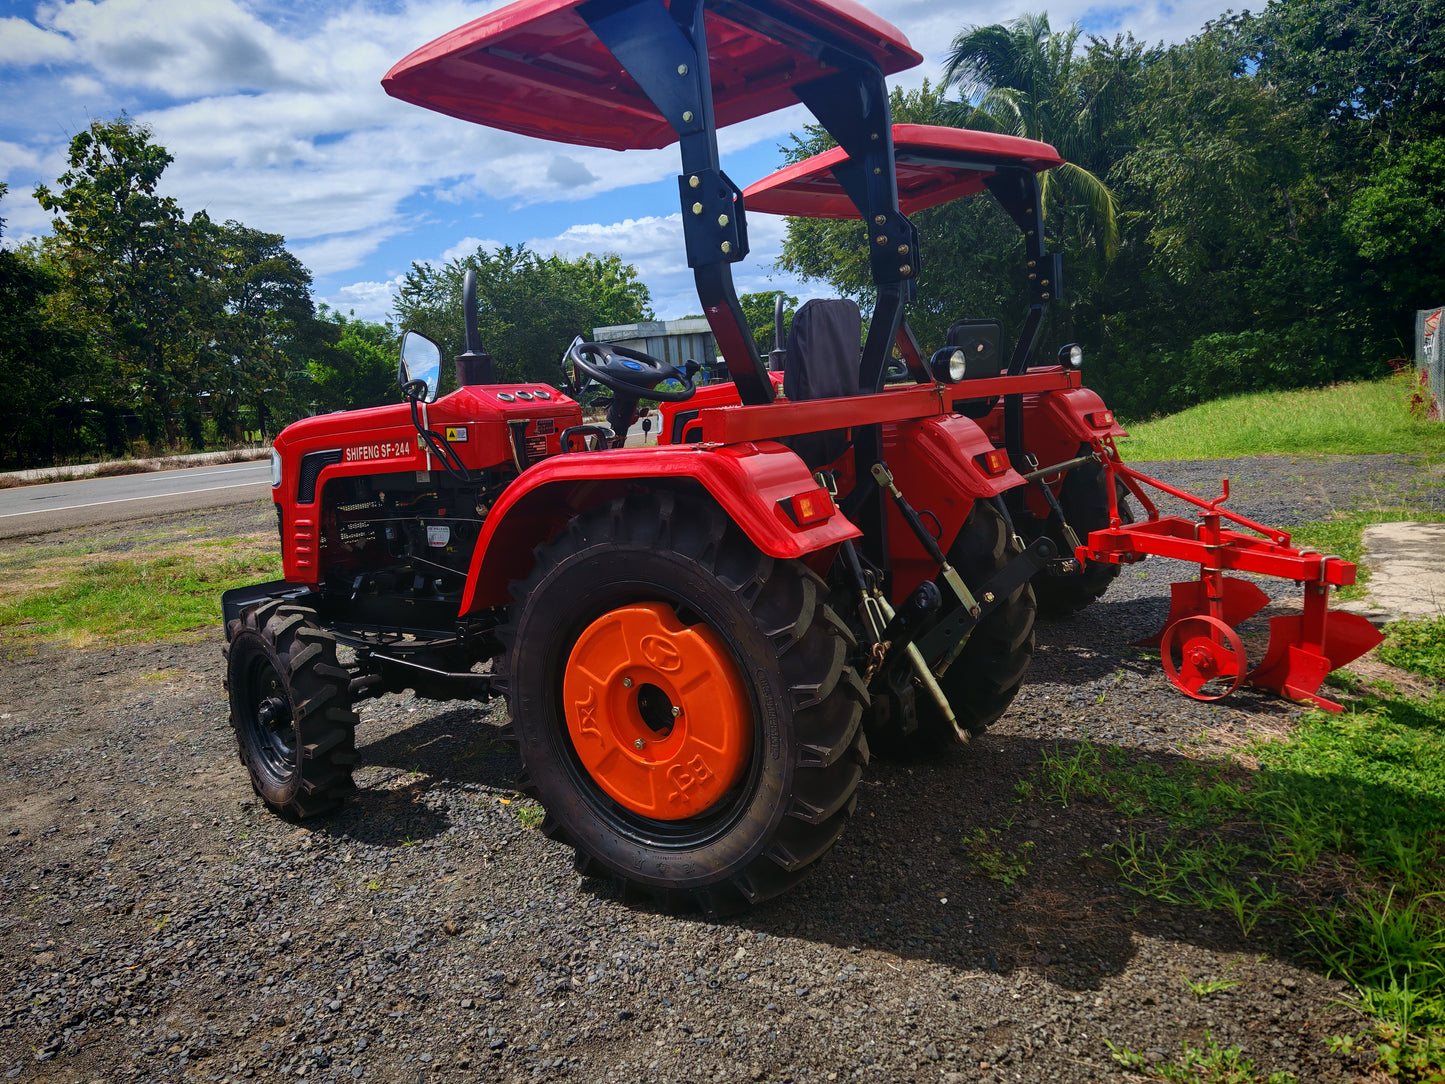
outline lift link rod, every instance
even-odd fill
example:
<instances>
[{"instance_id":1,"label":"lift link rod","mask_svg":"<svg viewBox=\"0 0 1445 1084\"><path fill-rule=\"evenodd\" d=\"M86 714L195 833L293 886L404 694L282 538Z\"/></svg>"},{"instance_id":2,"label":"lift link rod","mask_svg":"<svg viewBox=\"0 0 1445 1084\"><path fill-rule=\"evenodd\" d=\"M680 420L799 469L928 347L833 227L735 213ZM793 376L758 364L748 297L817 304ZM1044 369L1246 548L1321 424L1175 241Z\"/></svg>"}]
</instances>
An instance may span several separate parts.
<instances>
[{"instance_id":1,"label":"lift link rod","mask_svg":"<svg viewBox=\"0 0 1445 1084\"><path fill-rule=\"evenodd\" d=\"M1091 462L1099 462L1099 457L1093 453L1081 456L1047 467L1036 469L1022 475L1024 482L1029 483L1051 476L1063 473Z\"/></svg>"},{"instance_id":2,"label":"lift link rod","mask_svg":"<svg viewBox=\"0 0 1445 1084\"><path fill-rule=\"evenodd\" d=\"M938 542L927 529L918 514L911 506L898 488L892 474L881 460L871 467L871 474L890 494L903 518L933 561L939 565L943 579L951 588L966 612L976 619L981 615L981 608L958 573L948 561Z\"/></svg>"},{"instance_id":3,"label":"lift link rod","mask_svg":"<svg viewBox=\"0 0 1445 1084\"><path fill-rule=\"evenodd\" d=\"M869 575L864 572L852 539L843 541L840 548L846 565L860 595L860 612L875 649L875 666L870 669L869 679L886 654L888 645L882 638L885 630L896 615L892 607ZM909 641L905 650L915 677L929 694L962 743L967 743L970 738L968 731L960 725L943 690L934 676L916 643Z\"/></svg>"},{"instance_id":4,"label":"lift link rod","mask_svg":"<svg viewBox=\"0 0 1445 1084\"><path fill-rule=\"evenodd\" d=\"M1043 479L1060 473L1094 459L1092 455L1044 468L1037 468L1035 459L1031 456L1025 457L1034 468L1024 475L1025 481L1037 484L1047 504L1060 523L1063 543L1063 552L1069 556L1062 558L1061 563L1066 574L1078 572L1081 568L1076 555L1082 543L1069 523L1057 498L1048 484Z\"/></svg>"}]
</instances>

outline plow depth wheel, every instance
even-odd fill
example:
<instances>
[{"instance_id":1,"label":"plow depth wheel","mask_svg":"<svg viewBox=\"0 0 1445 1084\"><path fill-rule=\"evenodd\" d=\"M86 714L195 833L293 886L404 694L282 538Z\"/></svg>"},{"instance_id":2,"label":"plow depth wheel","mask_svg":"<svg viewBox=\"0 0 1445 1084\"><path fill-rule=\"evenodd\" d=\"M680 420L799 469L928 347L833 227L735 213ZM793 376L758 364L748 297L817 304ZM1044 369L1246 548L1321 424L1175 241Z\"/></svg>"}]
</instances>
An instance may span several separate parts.
<instances>
[{"instance_id":1,"label":"plow depth wheel","mask_svg":"<svg viewBox=\"0 0 1445 1084\"><path fill-rule=\"evenodd\" d=\"M1219 619L1205 615L1184 618L1174 622L1164 632L1161 644L1161 659L1169 680L1187 695L1202 701L1218 700L1235 691L1242 682L1247 669L1245 652L1241 640L1231 627Z\"/></svg>"}]
</instances>

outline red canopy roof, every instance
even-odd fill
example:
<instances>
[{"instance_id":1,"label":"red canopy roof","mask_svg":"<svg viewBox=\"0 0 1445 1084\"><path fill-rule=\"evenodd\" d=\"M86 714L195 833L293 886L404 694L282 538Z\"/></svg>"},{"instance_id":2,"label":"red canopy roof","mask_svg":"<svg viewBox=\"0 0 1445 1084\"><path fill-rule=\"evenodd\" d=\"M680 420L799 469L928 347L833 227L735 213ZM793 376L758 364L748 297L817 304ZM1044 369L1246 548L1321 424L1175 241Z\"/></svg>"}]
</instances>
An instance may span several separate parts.
<instances>
[{"instance_id":1,"label":"red canopy roof","mask_svg":"<svg viewBox=\"0 0 1445 1084\"><path fill-rule=\"evenodd\" d=\"M519 0L424 45L394 66L381 84L394 97L468 121L549 140L615 149L658 148L676 141L672 128L575 11L582 0ZM745 0L711 0L705 14L716 123L720 128L796 103L792 86L835 72L816 58L818 40L825 39L873 59L886 75L917 65L922 59L899 30L851 0L770 0L766 17Z\"/></svg>"},{"instance_id":2,"label":"red canopy roof","mask_svg":"<svg viewBox=\"0 0 1445 1084\"><path fill-rule=\"evenodd\" d=\"M907 214L982 191L985 179L999 167L1023 165L1040 172L1064 163L1054 147L1044 142L986 132L926 125L898 124L893 126L900 209ZM789 166L753 184L743 192L747 210L801 217L843 219L861 217L832 172L832 168L848 158L842 147L838 147Z\"/></svg>"}]
</instances>

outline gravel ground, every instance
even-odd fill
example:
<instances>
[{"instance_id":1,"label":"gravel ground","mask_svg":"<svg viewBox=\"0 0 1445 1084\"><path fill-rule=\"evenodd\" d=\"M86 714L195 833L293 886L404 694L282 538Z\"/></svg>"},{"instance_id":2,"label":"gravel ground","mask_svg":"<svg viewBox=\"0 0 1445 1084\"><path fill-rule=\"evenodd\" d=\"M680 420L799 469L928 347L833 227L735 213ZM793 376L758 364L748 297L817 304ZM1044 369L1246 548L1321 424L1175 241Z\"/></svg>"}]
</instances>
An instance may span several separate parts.
<instances>
[{"instance_id":1,"label":"gravel ground","mask_svg":"<svg viewBox=\"0 0 1445 1084\"><path fill-rule=\"evenodd\" d=\"M1120 830L1108 815L1015 800L1014 784L1058 741L1114 742L1162 759L1237 745L1249 733L1282 731L1297 709L1246 691L1224 706L1193 703L1168 687L1157 661L1127 645L1162 622L1169 583L1190 569L1156 560L1126 570L1101 604L1041 631L1032 677L1011 713L969 751L929 765L874 762L848 832L797 891L739 918L717 922L628 907L572 872L570 853L543 837L512 785L517 762L499 738L505 711L392 697L363 705L358 796L341 815L299 828L259 807L236 759L221 687L219 633L201 643L9 654L0 676L0 893L0 1075L25 1080L592 1081L1079 1081L1128 1079L1111 1064L1105 1038L1164 1059L1210 1030L1223 1044L1239 1043L1262 1070L1289 1069L1308 1081L1357 1079L1361 1068L1328 1055L1323 1038L1360 1024L1338 1001L1347 991L1292 959L1282 932L1266 929L1246 940L1216 915L1147 905L1119 889L1098 853ZM1221 471L1235 478L1233 507L1283 526L1373 501L1445 511L1441 466L1402 457L1143 465L1173 482L1213 495ZM1035 842L1029 874L1007 890L974 870L961 837L981 827L998 828L1005 847ZM270 505L198 513L217 532L270 529ZM1238 986L1200 1001L1184 981L1228 976ZM132 523L91 534L137 532Z\"/></svg>"}]
</instances>

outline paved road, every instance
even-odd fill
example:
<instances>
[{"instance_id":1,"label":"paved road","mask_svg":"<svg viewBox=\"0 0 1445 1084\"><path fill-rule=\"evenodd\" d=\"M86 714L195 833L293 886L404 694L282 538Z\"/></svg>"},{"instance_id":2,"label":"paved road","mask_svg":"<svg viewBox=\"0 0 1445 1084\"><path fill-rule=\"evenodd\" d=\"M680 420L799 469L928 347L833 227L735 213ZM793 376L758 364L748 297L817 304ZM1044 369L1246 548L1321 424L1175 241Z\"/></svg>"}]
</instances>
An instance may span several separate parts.
<instances>
[{"instance_id":1,"label":"paved road","mask_svg":"<svg viewBox=\"0 0 1445 1084\"><path fill-rule=\"evenodd\" d=\"M107 478L90 478L0 490L0 538L42 533L59 529L132 519L245 502L269 496L269 459L242 463L220 464ZM629 445L644 444L644 432L639 422L629 432ZM653 418L653 430L645 437L648 444L656 443L658 418Z\"/></svg>"},{"instance_id":2,"label":"paved road","mask_svg":"<svg viewBox=\"0 0 1445 1084\"><path fill-rule=\"evenodd\" d=\"M269 496L269 461L256 461L106 478L94 478L0 490L0 538L50 531L65 528L207 508L259 499Z\"/></svg>"}]
</instances>

